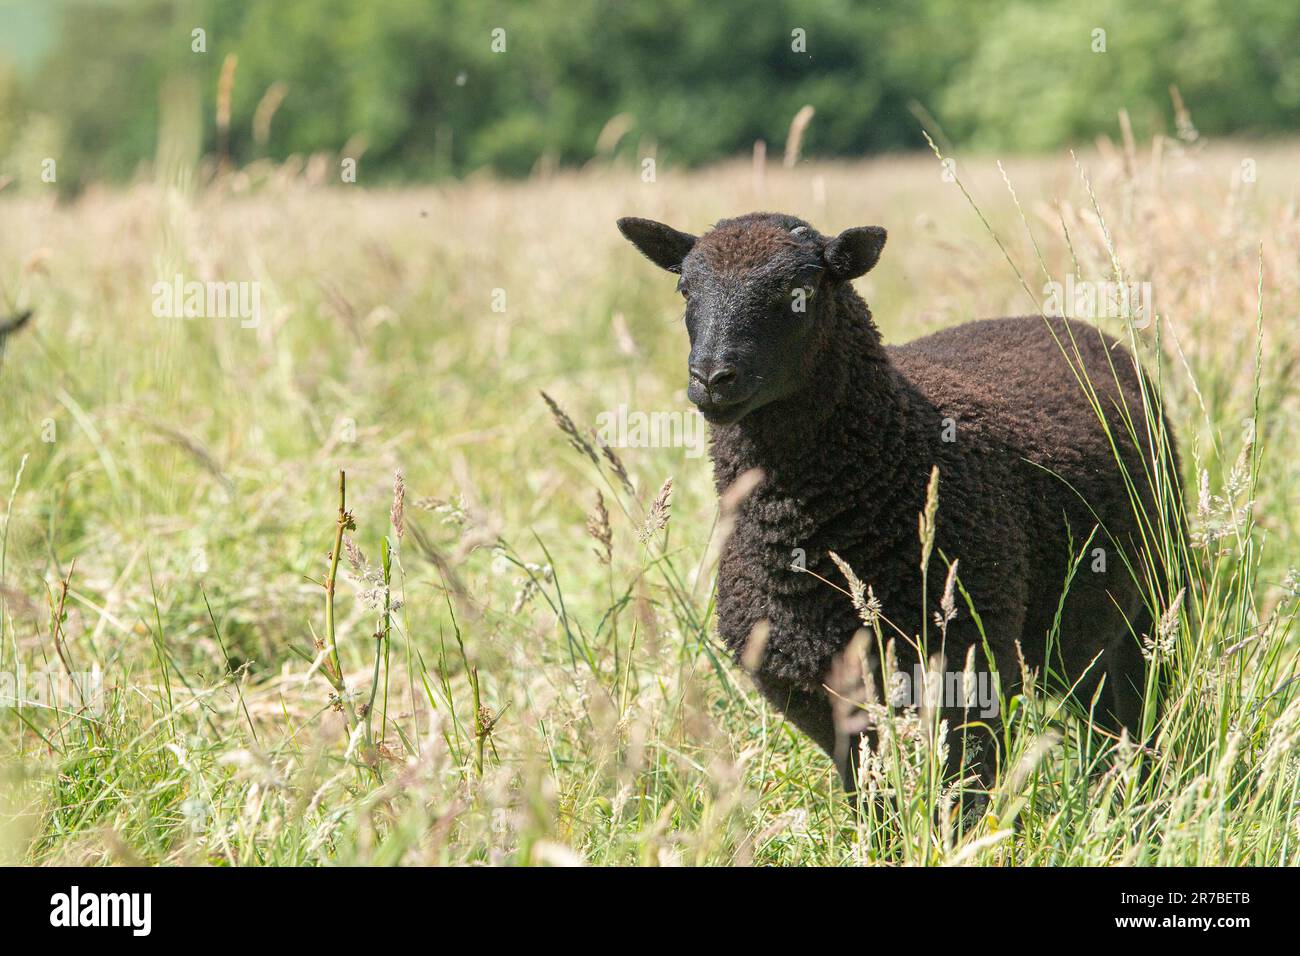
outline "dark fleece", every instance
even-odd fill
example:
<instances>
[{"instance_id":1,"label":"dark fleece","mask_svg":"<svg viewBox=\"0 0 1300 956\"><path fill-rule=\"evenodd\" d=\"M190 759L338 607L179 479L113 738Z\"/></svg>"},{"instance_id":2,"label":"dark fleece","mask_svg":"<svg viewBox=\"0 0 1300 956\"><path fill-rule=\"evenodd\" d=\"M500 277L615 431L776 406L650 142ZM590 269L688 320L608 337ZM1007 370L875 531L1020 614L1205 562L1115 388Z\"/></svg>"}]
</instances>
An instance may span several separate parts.
<instances>
[{"instance_id":1,"label":"dark fleece","mask_svg":"<svg viewBox=\"0 0 1300 956\"><path fill-rule=\"evenodd\" d=\"M1138 640L1151 626L1140 591L1120 552L1138 569L1142 535L1109 439L1053 333L1072 356L1076 346L1148 515L1153 513L1141 448L1148 449L1141 392L1130 352L1091 325L1032 317L975 321L898 346L884 347L864 300L845 282L836 292L834 321L819 327L823 339L805 351L815 364L806 391L761 407L735 424L714 428L711 449L719 493L750 468L761 468L765 479L741 505L721 562L718 584L719 633L739 660L755 624L769 622L766 652L754 678L763 695L836 759L850 787L856 737L837 736L827 684L831 663L861 625L849 600L811 575L790 570L795 548L805 551L808 570L843 586L844 580L827 555L834 550L873 588L886 616L910 634L918 633L922 618L918 526L932 465L940 470L937 534L925 616L938 607L949 559L960 559L959 576L981 618L1008 698L1021 682L1017 641L1029 668L1074 684L1086 707L1105 674L1107 686L1097 699L1098 718L1137 732L1145 671ZM961 595L944 651L949 670L960 670L978 633ZM1049 667L1046 647L1071 564L1095 526L1099 526L1070 587ZM1091 551L1106 549L1106 572L1093 572ZM916 656L899 640L899 666L909 670ZM1138 446L1129 439L1123 407L1138 427ZM955 422L955 442L943 441L945 418ZM950 727L968 718L950 714Z\"/></svg>"}]
</instances>

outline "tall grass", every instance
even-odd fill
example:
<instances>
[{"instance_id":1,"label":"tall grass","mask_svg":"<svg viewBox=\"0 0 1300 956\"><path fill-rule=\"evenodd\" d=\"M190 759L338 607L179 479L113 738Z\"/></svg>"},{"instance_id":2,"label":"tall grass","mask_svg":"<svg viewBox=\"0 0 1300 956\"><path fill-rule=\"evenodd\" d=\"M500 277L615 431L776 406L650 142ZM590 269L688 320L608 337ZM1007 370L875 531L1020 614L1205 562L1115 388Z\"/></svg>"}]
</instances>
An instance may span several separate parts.
<instances>
[{"instance_id":1,"label":"tall grass","mask_svg":"<svg viewBox=\"0 0 1300 956\"><path fill-rule=\"evenodd\" d=\"M0 304L37 315L7 342L0 377L0 479L7 488L0 619L0 672L100 668L108 687L103 712L34 706L0 711L0 860L33 862L344 863L1287 864L1293 859L1298 823L1295 540L1296 343L1286 331L1300 276L1300 228L1290 170L1296 147L1160 141L1148 151L1102 144L1077 160L964 160L949 183L930 157L750 170L748 162L690 174L664 169L655 185L612 166L529 181L390 192L318 187L268 166L239 171L191 194L145 184L76 201L1 198ZM1133 424L1167 415L1183 450L1180 474L1157 441L1152 473L1128 477L1185 516L1191 535L1176 534L1163 512L1145 515L1147 566L1171 572L1142 578L1155 620L1147 647L1163 677L1146 740L1107 737L1033 675L1004 707L1003 765L983 814L963 829L952 811L965 794L938 773L942 731L928 714L893 712L863 780L890 800L845 800L829 761L764 705L713 637L712 578L729 514L715 502L708 465L673 448L607 448L589 429L603 408L680 409L685 347L670 286L633 266L612 224L617 215L642 212L691 228L754 207L805 214L826 231L873 222L891 228L884 261L861 286L890 341L977 316L1039 312L1036 274L1151 277L1161 319L1149 330L1112 322L1150 376L1144 408L1128 410ZM262 282L263 323L153 318L149 289L178 270L191 278ZM958 565L953 581L955 613L967 613ZM1233 177L1249 157L1259 178ZM942 477L932 521L944 521Z\"/></svg>"}]
</instances>

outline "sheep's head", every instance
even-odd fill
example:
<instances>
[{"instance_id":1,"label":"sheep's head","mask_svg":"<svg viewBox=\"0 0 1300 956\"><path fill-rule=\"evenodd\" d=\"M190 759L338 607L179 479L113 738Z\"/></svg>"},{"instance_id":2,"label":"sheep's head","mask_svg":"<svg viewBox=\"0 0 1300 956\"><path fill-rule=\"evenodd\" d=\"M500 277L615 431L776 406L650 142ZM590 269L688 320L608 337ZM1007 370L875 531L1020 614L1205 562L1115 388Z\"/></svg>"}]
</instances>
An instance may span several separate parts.
<instances>
[{"instance_id":1,"label":"sheep's head","mask_svg":"<svg viewBox=\"0 0 1300 956\"><path fill-rule=\"evenodd\" d=\"M639 217L619 219L618 228L640 251L659 266L679 276L678 288L685 300L685 321L690 339L688 396L712 424L731 424L770 402L793 395L811 385L821 350L834 347L832 320L838 287L869 271L878 259L887 234L875 226L852 228L834 237L823 236L802 220L782 214L758 213L720 222L700 238Z\"/></svg>"}]
</instances>

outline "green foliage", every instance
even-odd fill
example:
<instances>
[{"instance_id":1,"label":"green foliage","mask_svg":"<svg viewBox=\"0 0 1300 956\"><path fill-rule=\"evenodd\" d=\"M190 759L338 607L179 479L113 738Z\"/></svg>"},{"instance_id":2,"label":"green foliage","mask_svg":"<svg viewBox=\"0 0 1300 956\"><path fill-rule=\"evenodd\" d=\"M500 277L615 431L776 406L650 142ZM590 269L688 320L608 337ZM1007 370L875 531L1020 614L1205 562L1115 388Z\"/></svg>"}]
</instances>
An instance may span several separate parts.
<instances>
[{"instance_id":1,"label":"green foliage","mask_svg":"<svg viewBox=\"0 0 1300 956\"><path fill-rule=\"evenodd\" d=\"M962 64L938 100L940 116L951 119L955 138L988 148L1047 149L1114 128L1117 109L1128 109L1139 137L1170 128L1170 87L1176 85L1197 126L1205 132L1257 134L1295 129L1300 118L1300 59L1295 52L1300 32L1300 7L1266 1L1192 0L1136 6L1119 0L1105 0L1091 5L1021 2L999 9L987 22L974 56ZM1092 52L1102 41L1105 52Z\"/></svg>"},{"instance_id":2,"label":"green foliage","mask_svg":"<svg viewBox=\"0 0 1300 956\"><path fill-rule=\"evenodd\" d=\"M868 5L838 0L778 0L758 10L741 0L628 4L607 0L539 0L525 5L473 0L382 0L361 6L337 0L193 0L141 0L118 4L66 3L57 40L29 85L32 108L57 117L75 178L125 177L155 153L163 88L187 72L202 82L206 147L216 147L216 82L226 55L238 55L230 136L232 160L363 147L370 175L404 178L462 174L484 167L508 175L528 174L538 162L580 164L595 156L598 137L611 117L626 116L621 151L694 165L747 151L758 138L780 147L794 112L807 103L818 111L804 145L809 155L843 156L923 146L921 115L957 144L990 149L1046 149L1115 130L1117 111L1127 108L1139 136L1173 127L1169 87L1178 86L1199 128L1208 133L1293 131L1300 122L1300 8L1287 0L1162 0L1138 6L1115 0L1085 6L1066 0L1006 4L992 0L886 0ZM274 83L288 90L263 144L252 135L257 107ZM207 53L191 53L190 32L197 25L207 30ZM492 49L496 29L504 30L505 51ZM1095 50L1097 30L1105 30L1105 51Z\"/></svg>"}]
</instances>

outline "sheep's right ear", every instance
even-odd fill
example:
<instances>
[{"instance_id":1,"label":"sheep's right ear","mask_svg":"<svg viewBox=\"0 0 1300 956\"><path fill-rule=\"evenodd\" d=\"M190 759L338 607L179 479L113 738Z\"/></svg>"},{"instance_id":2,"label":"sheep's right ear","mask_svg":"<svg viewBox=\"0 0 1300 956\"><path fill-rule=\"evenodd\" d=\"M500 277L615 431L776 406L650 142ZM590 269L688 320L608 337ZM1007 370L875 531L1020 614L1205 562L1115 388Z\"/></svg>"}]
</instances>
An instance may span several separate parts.
<instances>
[{"instance_id":1,"label":"sheep's right ear","mask_svg":"<svg viewBox=\"0 0 1300 956\"><path fill-rule=\"evenodd\" d=\"M886 239L886 230L877 226L866 226L847 229L828 242L822 256L833 275L842 280L851 280L864 274L874 267L879 258Z\"/></svg>"},{"instance_id":2,"label":"sheep's right ear","mask_svg":"<svg viewBox=\"0 0 1300 956\"><path fill-rule=\"evenodd\" d=\"M618 220L617 225L622 234L653 262L669 272L680 273L683 260L696 242L696 237L676 230L660 222L634 217L626 217Z\"/></svg>"}]
</instances>

